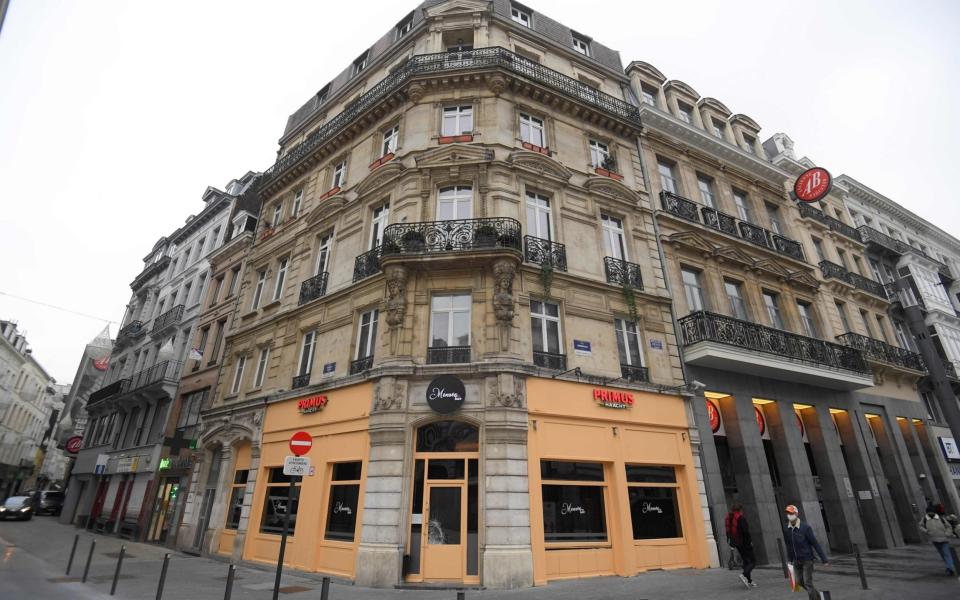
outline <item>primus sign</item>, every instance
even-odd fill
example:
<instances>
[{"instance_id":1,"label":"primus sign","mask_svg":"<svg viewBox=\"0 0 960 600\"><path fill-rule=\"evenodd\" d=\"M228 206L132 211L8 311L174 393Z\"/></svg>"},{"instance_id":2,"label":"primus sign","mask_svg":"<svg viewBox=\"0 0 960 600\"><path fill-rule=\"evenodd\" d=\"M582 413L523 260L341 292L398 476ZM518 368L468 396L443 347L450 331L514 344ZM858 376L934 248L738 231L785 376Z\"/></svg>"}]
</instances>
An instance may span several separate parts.
<instances>
[{"instance_id":1,"label":"primus sign","mask_svg":"<svg viewBox=\"0 0 960 600\"><path fill-rule=\"evenodd\" d=\"M634 405L634 399L631 393L610 390L606 390L599 388L594 388L593 393L594 400L599 404L606 407L623 409L630 408Z\"/></svg>"},{"instance_id":2,"label":"primus sign","mask_svg":"<svg viewBox=\"0 0 960 600\"><path fill-rule=\"evenodd\" d=\"M297 404L298 411L302 414L308 414L316 412L323 409L328 403L328 398L324 395L318 395L299 400Z\"/></svg>"}]
</instances>

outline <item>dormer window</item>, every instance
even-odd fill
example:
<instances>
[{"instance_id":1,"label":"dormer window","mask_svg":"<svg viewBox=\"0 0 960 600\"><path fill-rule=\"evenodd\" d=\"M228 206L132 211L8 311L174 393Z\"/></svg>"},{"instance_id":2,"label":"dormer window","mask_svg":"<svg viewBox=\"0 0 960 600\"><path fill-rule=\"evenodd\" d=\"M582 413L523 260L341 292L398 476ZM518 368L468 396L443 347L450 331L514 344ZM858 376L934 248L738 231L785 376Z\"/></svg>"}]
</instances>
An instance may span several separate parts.
<instances>
[{"instance_id":1,"label":"dormer window","mask_svg":"<svg viewBox=\"0 0 960 600\"><path fill-rule=\"evenodd\" d=\"M317 103L318 105L323 103L327 100L329 95L330 85L328 84L321 89L321 90L317 92Z\"/></svg>"},{"instance_id":2,"label":"dormer window","mask_svg":"<svg viewBox=\"0 0 960 600\"><path fill-rule=\"evenodd\" d=\"M365 69L367 62L368 53L364 52L354 61L353 66L353 74L356 75L360 73Z\"/></svg>"},{"instance_id":3,"label":"dormer window","mask_svg":"<svg viewBox=\"0 0 960 600\"><path fill-rule=\"evenodd\" d=\"M590 41L586 38L575 33L572 33L572 45L574 50L585 56L590 56Z\"/></svg>"},{"instance_id":4,"label":"dormer window","mask_svg":"<svg viewBox=\"0 0 960 600\"><path fill-rule=\"evenodd\" d=\"M719 139L723 139L724 124L714 119L711 119L712 131L713 135Z\"/></svg>"},{"instance_id":5,"label":"dormer window","mask_svg":"<svg viewBox=\"0 0 960 600\"><path fill-rule=\"evenodd\" d=\"M525 7L517 4L512 4L511 9L511 19L515 22L525 27L530 28L531 26L531 11Z\"/></svg>"},{"instance_id":6,"label":"dormer window","mask_svg":"<svg viewBox=\"0 0 960 600\"><path fill-rule=\"evenodd\" d=\"M410 14L396 25L396 38L400 39L412 30L413 20L413 11Z\"/></svg>"},{"instance_id":7,"label":"dormer window","mask_svg":"<svg viewBox=\"0 0 960 600\"><path fill-rule=\"evenodd\" d=\"M692 108L688 105L678 101L678 118L688 124L692 124Z\"/></svg>"},{"instance_id":8,"label":"dormer window","mask_svg":"<svg viewBox=\"0 0 960 600\"><path fill-rule=\"evenodd\" d=\"M756 140L751 136L744 133L743 138L746 151L751 154L755 154L755 148Z\"/></svg>"}]
</instances>

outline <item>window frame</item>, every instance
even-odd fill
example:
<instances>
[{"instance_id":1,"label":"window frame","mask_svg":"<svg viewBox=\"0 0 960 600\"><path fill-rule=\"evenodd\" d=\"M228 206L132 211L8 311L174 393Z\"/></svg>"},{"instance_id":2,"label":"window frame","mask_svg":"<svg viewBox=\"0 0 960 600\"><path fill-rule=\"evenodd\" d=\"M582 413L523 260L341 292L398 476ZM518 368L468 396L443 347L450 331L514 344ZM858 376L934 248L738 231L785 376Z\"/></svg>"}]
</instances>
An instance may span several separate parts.
<instances>
[{"instance_id":1,"label":"window frame","mask_svg":"<svg viewBox=\"0 0 960 600\"><path fill-rule=\"evenodd\" d=\"M560 304L546 300L538 300L530 299L531 331L532 335L531 346L535 352L542 352L552 354L565 354L563 351L565 347L563 340ZM549 349L549 323L556 323L557 337L557 350L553 351ZM537 333L533 320L540 320L539 333L541 337L541 346L542 350L536 350L535 340ZM549 315L545 309L546 305L552 305L556 307L557 311L556 317ZM534 312L534 303L541 305L541 313Z\"/></svg>"},{"instance_id":2,"label":"window frame","mask_svg":"<svg viewBox=\"0 0 960 600\"><path fill-rule=\"evenodd\" d=\"M519 114L519 132L521 141L542 148L547 148L546 131L546 123L544 119L530 113L521 111ZM534 141L532 133L538 131L540 139L538 141ZM524 131L526 127L527 135L525 138Z\"/></svg>"},{"instance_id":3,"label":"window frame","mask_svg":"<svg viewBox=\"0 0 960 600\"><path fill-rule=\"evenodd\" d=\"M681 265L681 282L683 286L688 309L688 314L695 312L708 310L707 305L707 298L704 292L703 270L691 266ZM693 275L693 282L687 281L686 274Z\"/></svg>"},{"instance_id":4,"label":"window frame","mask_svg":"<svg viewBox=\"0 0 960 600\"><path fill-rule=\"evenodd\" d=\"M300 345L300 350L297 363L297 376L311 375L315 355L317 334L316 330L312 330L305 333Z\"/></svg>"},{"instance_id":5,"label":"window frame","mask_svg":"<svg viewBox=\"0 0 960 600\"><path fill-rule=\"evenodd\" d=\"M347 162L346 157L333 164L333 168L331 182L331 188L329 189L343 188L346 182L347 170Z\"/></svg>"},{"instance_id":6,"label":"window frame","mask_svg":"<svg viewBox=\"0 0 960 600\"><path fill-rule=\"evenodd\" d=\"M237 530L242 519L242 509L245 501L247 482L249 478L249 469L234 469L234 477L229 487L229 491L224 529ZM234 525L233 516L236 508L236 522ZM240 491L239 497L235 497L238 491ZM242 479L242 481L238 483L238 479ZM239 474L244 473L242 477Z\"/></svg>"},{"instance_id":7,"label":"window frame","mask_svg":"<svg viewBox=\"0 0 960 600\"><path fill-rule=\"evenodd\" d=\"M600 212L601 232L604 243L604 249L608 252L607 256L621 260L628 261L629 256L628 247L623 219L605 212ZM619 246L620 256L616 254L614 243Z\"/></svg>"},{"instance_id":8,"label":"window frame","mask_svg":"<svg viewBox=\"0 0 960 600\"><path fill-rule=\"evenodd\" d=\"M682 195L682 187L676 171L676 163L660 157L657 157L657 168L658 178L661 190L670 193L677 195ZM665 184L669 181L669 185Z\"/></svg>"},{"instance_id":9,"label":"window frame","mask_svg":"<svg viewBox=\"0 0 960 600\"><path fill-rule=\"evenodd\" d=\"M284 257L279 261L275 281L275 288L272 302L274 302L281 300L286 276L289 266L289 257Z\"/></svg>"},{"instance_id":10,"label":"window frame","mask_svg":"<svg viewBox=\"0 0 960 600\"><path fill-rule=\"evenodd\" d=\"M254 388L261 388L263 385L268 364L270 348L268 346L261 349L257 363L257 368L255 373Z\"/></svg>"},{"instance_id":11,"label":"window frame","mask_svg":"<svg viewBox=\"0 0 960 600\"><path fill-rule=\"evenodd\" d=\"M594 169L602 167L607 158L611 157L611 151L609 146L607 143L591 137L592 138L588 138L588 144L591 164Z\"/></svg>"},{"instance_id":12,"label":"window frame","mask_svg":"<svg viewBox=\"0 0 960 600\"><path fill-rule=\"evenodd\" d=\"M255 310L259 309L262 298L263 291L268 273L268 269L265 267L256 271L257 275L257 281L255 285L253 299L251 307L251 310Z\"/></svg>"},{"instance_id":13,"label":"window frame","mask_svg":"<svg viewBox=\"0 0 960 600\"><path fill-rule=\"evenodd\" d=\"M754 223L752 211L749 204L749 194L746 192L733 187L732 194L738 218L742 221L752 224Z\"/></svg>"},{"instance_id":14,"label":"window frame","mask_svg":"<svg viewBox=\"0 0 960 600\"><path fill-rule=\"evenodd\" d=\"M330 262L332 251L333 231L319 237L316 258L314 268L314 276L318 276L324 272L327 272Z\"/></svg>"},{"instance_id":15,"label":"window frame","mask_svg":"<svg viewBox=\"0 0 960 600\"><path fill-rule=\"evenodd\" d=\"M639 327L636 322L625 318L615 317L614 322L615 333L617 342L618 356L621 365L625 365L635 367L646 367L642 341L642 335ZM639 364L635 364L631 355L630 336L632 336L638 358ZM620 351L622 347L625 351L622 356ZM633 326L633 332L629 330L628 326ZM626 363L621 359L626 356Z\"/></svg>"},{"instance_id":16,"label":"window frame","mask_svg":"<svg viewBox=\"0 0 960 600\"><path fill-rule=\"evenodd\" d=\"M298 218L302 204L303 196L303 187L294 192L294 194L291 211L291 218Z\"/></svg>"},{"instance_id":17,"label":"window frame","mask_svg":"<svg viewBox=\"0 0 960 600\"><path fill-rule=\"evenodd\" d=\"M627 486L627 494L631 525L631 539L635 542L644 542L654 540L681 540L685 539L683 523L683 514L682 497L677 473L678 467L674 465L645 465L637 463L624 463L625 478ZM675 514L680 535L672 537L662 538L653 537L639 538L635 537L633 519L633 510L630 501L630 491L633 488L662 489L673 489L675 508ZM631 481L626 474L630 466L643 466L671 468L674 473L674 482L643 482Z\"/></svg>"},{"instance_id":18,"label":"window frame","mask_svg":"<svg viewBox=\"0 0 960 600\"><path fill-rule=\"evenodd\" d=\"M231 388L231 394L239 394L242 384L246 361L246 354L240 354L237 358L237 362L234 369L234 379Z\"/></svg>"},{"instance_id":19,"label":"window frame","mask_svg":"<svg viewBox=\"0 0 960 600\"><path fill-rule=\"evenodd\" d=\"M282 202L278 202L274 205L271 219L271 223L270 227L275 229L280 226L282 219Z\"/></svg>"},{"instance_id":20,"label":"window frame","mask_svg":"<svg viewBox=\"0 0 960 600\"><path fill-rule=\"evenodd\" d=\"M289 479L274 482L272 475L279 471L282 477L282 466L265 466L262 477L264 492L260 520L257 535L282 535L282 531L268 531L264 530L266 512L270 506L270 493L273 488L280 488L275 497L286 498L290 484ZM291 501L296 504L297 510L290 512L288 535L293 536L295 531L302 482L295 482Z\"/></svg>"},{"instance_id":21,"label":"window frame","mask_svg":"<svg viewBox=\"0 0 960 600\"><path fill-rule=\"evenodd\" d=\"M525 213L527 222L526 224L528 234L540 239L553 240L553 224L551 200L550 196L526 189L525 194ZM546 222L546 237L542 236L540 216L545 214Z\"/></svg>"},{"instance_id":22,"label":"window frame","mask_svg":"<svg viewBox=\"0 0 960 600\"><path fill-rule=\"evenodd\" d=\"M465 135L472 135L474 131L474 106L471 104L454 104L441 107L441 116L440 137L453 137ZM448 131L447 127L448 123L452 124L453 129ZM469 129L463 127L468 121ZM448 115L453 117L448 119Z\"/></svg>"},{"instance_id":23,"label":"window frame","mask_svg":"<svg viewBox=\"0 0 960 600\"><path fill-rule=\"evenodd\" d=\"M511 3L511 20L516 23L524 27L532 29L532 12L513 3Z\"/></svg>"},{"instance_id":24,"label":"window frame","mask_svg":"<svg viewBox=\"0 0 960 600\"><path fill-rule=\"evenodd\" d=\"M750 313L743 293L743 283L732 279L724 278L724 292L727 297L730 310L735 318L746 321L750 321ZM730 291L731 286L736 293L731 295Z\"/></svg>"},{"instance_id":25,"label":"window frame","mask_svg":"<svg viewBox=\"0 0 960 600\"><path fill-rule=\"evenodd\" d=\"M572 37L572 47L574 51L584 56L589 57L591 56L590 47L590 40L571 31Z\"/></svg>"},{"instance_id":26,"label":"window frame","mask_svg":"<svg viewBox=\"0 0 960 600\"><path fill-rule=\"evenodd\" d=\"M450 221L470 219L473 218L474 192L472 184L455 184L457 185L445 186L437 189L437 194L435 220L440 221ZM452 207L453 216L449 218L441 217L441 206L448 205ZM465 204L469 210L466 216L460 215L461 210Z\"/></svg>"},{"instance_id":27,"label":"window frame","mask_svg":"<svg viewBox=\"0 0 960 600\"><path fill-rule=\"evenodd\" d=\"M602 522L604 531L604 539L588 540L548 540L546 528L546 523L543 524L544 544L547 549L559 549L571 547L609 547L612 543L612 535L608 515L610 508L610 497L609 483L606 476L606 465L599 461L574 461L567 459L550 459L543 456L540 461L541 474L540 481L540 499L542 504L544 500L543 490L545 486L587 487L600 488L601 492L599 496L603 504ZM542 465L544 461L565 463L576 462L599 464L603 474L603 480L581 479L560 479L542 476ZM546 519L547 515L546 510L541 510L542 517Z\"/></svg>"},{"instance_id":28,"label":"window frame","mask_svg":"<svg viewBox=\"0 0 960 600\"><path fill-rule=\"evenodd\" d=\"M816 339L821 339L820 329L814 308L813 303L803 299L797 298L796 300L798 315L803 333L808 337Z\"/></svg>"},{"instance_id":29,"label":"window frame","mask_svg":"<svg viewBox=\"0 0 960 600\"><path fill-rule=\"evenodd\" d=\"M780 294L774 291L764 289L761 293L763 304L766 310L768 320L772 328L782 330L786 330L786 324L783 317L782 308L780 305ZM766 302L769 298L770 303Z\"/></svg>"},{"instance_id":30,"label":"window frame","mask_svg":"<svg viewBox=\"0 0 960 600\"><path fill-rule=\"evenodd\" d=\"M382 245L384 231L389 222L390 205L389 202L384 202L372 208L370 246L370 251Z\"/></svg>"},{"instance_id":31,"label":"window frame","mask_svg":"<svg viewBox=\"0 0 960 600\"><path fill-rule=\"evenodd\" d=\"M701 203L709 208L716 209L717 205L716 199L716 195L714 191L714 179L702 173L696 173L697 187L700 194Z\"/></svg>"},{"instance_id":32,"label":"window frame","mask_svg":"<svg viewBox=\"0 0 960 600\"><path fill-rule=\"evenodd\" d=\"M436 347L471 346L472 338L472 293L452 293L450 294L436 294L431 297L430 310L429 347ZM466 314L467 318L467 344L451 343L458 340L455 329L456 315L461 315ZM444 345L436 344L437 335L435 319L437 314L444 314L447 318L447 331L442 333L444 337L441 341ZM437 302L442 299L450 299L450 308L437 307ZM465 298L467 302L466 308L456 308L456 300Z\"/></svg>"},{"instance_id":33,"label":"window frame","mask_svg":"<svg viewBox=\"0 0 960 600\"><path fill-rule=\"evenodd\" d=\"M380 158L384 157L390 154L395 154L399 146L399 124L394 124L393 126L388 128L382 132L381 141L381 151Z\"/></svg>"},{"instance_id":34,"label":"window frame","mask_svg":"<svg viewBox=\"0 0 960 600\"><path fill-rule=\"evenodd\" d=\"M375 347L379 318L379 309L375 308L363 312L358 316L357 337L354 354L355 360L359 360L375 356ZM366 345L367 352L361 357L361 350ZM365 318L369 315L369 319L365 322ZM365 327L368 330L364 332Z\"/></svg>"},{"instance_id":35,"label":"window frame","mask_svg":"<svg viewBox=\"0 0 960 600\"><path fill-rule=\"evenodd\" d=\"M330 476L327 486L327 512L324 519L323 538L325 542L352 544L356 542L360 521L359 515L362 509L362 500L361 489L363 485L364 466L362 460L340 460L330 463ZM351 538L331 537L329 531L334 508L333 504L336 498L334 489L339 487L346 488L356 488L356 504L353 508L353 533ZM336 479L337 465L358 463L360 467L360 477L356 479Z\"/></svg>"}]
</instances>

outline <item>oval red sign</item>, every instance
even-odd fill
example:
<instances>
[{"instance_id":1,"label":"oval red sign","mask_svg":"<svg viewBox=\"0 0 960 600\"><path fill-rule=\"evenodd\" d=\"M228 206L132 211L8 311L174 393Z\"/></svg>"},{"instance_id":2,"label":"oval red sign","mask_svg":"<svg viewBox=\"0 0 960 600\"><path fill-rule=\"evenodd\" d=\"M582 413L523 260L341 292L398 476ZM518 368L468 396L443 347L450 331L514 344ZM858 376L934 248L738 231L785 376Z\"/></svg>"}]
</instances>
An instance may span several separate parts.
<instances>
[{"instance_id":1,"label":"oval red sign","mask_svg":"<svg viewBox=\"0 0 960 600\"><path fill-rule=\"evenodd\" d=\"M717 433L720 428L720 415L718 409L714 403L709 400L706 400L706 405L710 426L713 433Z\"/></svg>"},{"instance_id":2,"label":"oval red sign","mask_svg":"<svg viewBox=\"0 0 960 600\"><path fill-rule=\"evenodd\" d=\"M67 440L65 445L65 449L68 453L73 454L77 454L81 448L82 444L82 436L73 436Z\"/></svg>"},{"instance_id":3,"label":"oval red sign","mask_svg":"<svg viewBox=\"0 0 960 600\"><path fill-rule=\"evenodd\" d=\"M759 408L755 406L755 416L760 434L764 435L766 427L764 416Z\"/></svg>"},{"instance_id":4,"label":"oval red sign","mask_svg":"<svg viewBox=\"0 0 960 600\"><path fill-rule=\"evenodd\" d=\"M814 167L803 172L797 179L794 185L794 194L797 199L803 202L815 202L823 198L829 193L832 183L832 178L830 174L826 169L819 167Z\"/></svg>"},{"instance_id":5,"label":"oval red sign","mask_svg":"<svg viewBox=\"0 0 960 600\"><path fill-rule=\"evenodd\" d=\"M290 439L289 446L292 453L297 456L302 456L309 452L312 446L312 437L308 432L300 431L294 434Z\"/></svg>"}]
</instances>

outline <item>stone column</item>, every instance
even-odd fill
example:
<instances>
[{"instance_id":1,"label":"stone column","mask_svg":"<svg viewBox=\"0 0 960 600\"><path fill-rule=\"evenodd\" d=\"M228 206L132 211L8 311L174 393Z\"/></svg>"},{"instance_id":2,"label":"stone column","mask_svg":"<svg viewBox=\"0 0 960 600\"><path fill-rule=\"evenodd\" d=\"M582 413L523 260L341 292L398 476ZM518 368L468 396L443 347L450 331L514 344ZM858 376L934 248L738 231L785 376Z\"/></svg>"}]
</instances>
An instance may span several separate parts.
<instances>
[{"instance_id":1,"label":"stone column","mask_svg":"<svg viewBox=\"0 0 960 600\"><path fill-rule=\"evenodd\" d=\"M919 485L924 496L928 498L934 498L939 495L936 489L933 474L920 445L916 433L909 420L898 416L897 424L905 444L905 447L917 476ZM920 508L924 508L925 504L920 504Z\"/></svg>"},{"instance_id":2,"label":"stone column","mask_svg":"<svg viewBox=\"0 0 960 600\"><path fill-rule=\"evenodd\" d=\"M725 543L722 552L719 547L718 540L725 540L725 527L723 517L728 509L726 502L715 442L706 408L706 399L702 394L692 397L688 406L688 414L691 424L689 431L691 447L697 476L698 496L706 535L710 566L715 569L726 559L727 551ZM689 377L696 378L694 373L688 373Z\"/></svg>"},{"instance_id":3,"label":"stone column","mask_svg":"<svg viewBox=\"0 0 960 600\"><path fill-rule=\"evenodd\" d=\"M922 495L916 482L916 478L910 465L902 464L900 447L903 441L898 439L897 428L891 426L885 413L878 416L867 418L868 426L872 427L877 443L882 467L890 488L895 516L899 524L905 542L914 543L922 541L917 524L920 518L920 507L914 512L912 505L922 502Z\"/></svg>"}]
</instances>

